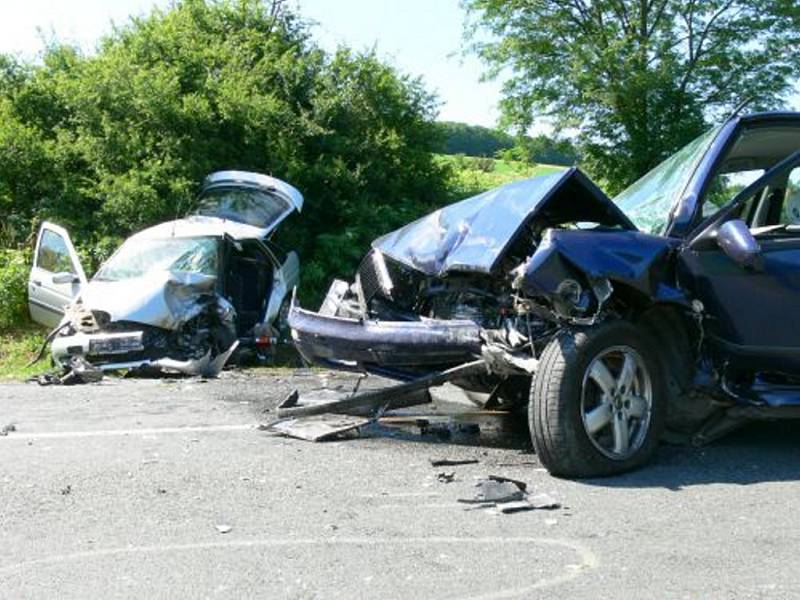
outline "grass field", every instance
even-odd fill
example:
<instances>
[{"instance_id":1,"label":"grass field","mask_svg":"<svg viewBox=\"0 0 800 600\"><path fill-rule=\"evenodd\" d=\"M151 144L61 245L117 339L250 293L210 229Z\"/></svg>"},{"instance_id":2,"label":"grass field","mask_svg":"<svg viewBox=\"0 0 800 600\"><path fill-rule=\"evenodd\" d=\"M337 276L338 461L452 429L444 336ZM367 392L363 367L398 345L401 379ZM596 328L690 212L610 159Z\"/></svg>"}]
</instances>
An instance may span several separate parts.
<instances>
[{"instance_id":1,"label":"grass field","mask_svg":"<svg viewBox=\"0 0 800 600\"><path fill-rule=\"evenodd\" d=\"M530 164L521 162L479 157L471 157L460 155L437 155L436 160L441 164L450 167L451 173L450 186L453 198L464 198L513 181L557 172L567 168L562 166L543 164Z\"/></svg>"},{"instance_id":2,"label":"grass field","mask_svg":"<svg viewBox=\"0 0 800 600\"><path fill-rule=\"evenodd\" d=\"M17 379L22 379L41 373L49 368L49 353L42 361L30 367L26 367L36 354L43 342L47 332L43 329L31 324L26 324L16 331L0 333L0 380Z\"/></svg>"}]
</instances>

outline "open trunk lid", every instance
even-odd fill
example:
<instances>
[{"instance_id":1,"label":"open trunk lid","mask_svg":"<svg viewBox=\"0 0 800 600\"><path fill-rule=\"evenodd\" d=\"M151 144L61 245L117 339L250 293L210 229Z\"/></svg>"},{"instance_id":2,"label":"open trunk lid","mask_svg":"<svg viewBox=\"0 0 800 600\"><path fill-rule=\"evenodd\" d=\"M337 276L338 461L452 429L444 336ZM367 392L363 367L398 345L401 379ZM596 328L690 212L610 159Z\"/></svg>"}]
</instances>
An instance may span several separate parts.
<instances>
[{"instance_id":1,"label":"open trunk lid","mask_svg":"<svg viewBox=\"0 0 800 600\"><path fill-rule=\"evenodd\" d=\"M263 236L268 235L287 217L294 211L301 211L303 204L303 196L298 190L289 184L276 178L260 174L241 171L220 171L210 175L205 179L195 214L205 216L215 217L256 227L263 231Z\"/></svg>"}]
</instances>

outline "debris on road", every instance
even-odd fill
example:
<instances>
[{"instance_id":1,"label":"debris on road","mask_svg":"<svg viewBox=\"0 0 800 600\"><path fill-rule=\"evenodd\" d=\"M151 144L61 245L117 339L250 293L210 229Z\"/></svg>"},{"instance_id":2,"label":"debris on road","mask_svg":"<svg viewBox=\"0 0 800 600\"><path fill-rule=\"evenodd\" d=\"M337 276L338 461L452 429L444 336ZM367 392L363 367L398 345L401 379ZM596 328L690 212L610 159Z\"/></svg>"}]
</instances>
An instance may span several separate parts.
<instances>
[{"instance_id":1,"label":"debris on road","mask_svg":"<svg viewBox=\"0 0 800 600\"><path fill-rule=\"evenodd\" d=\"M457 500L462 503L473 504L492 504L517 501L521 500L525 497L526 489L526 484L512 480L508 480L504 478L490 476L490 477L479 481L476 485L477 490L473 498L463 499Z\"/></svg>"},{"instance_id":2,"label":"debris on road","mask_svg":"<svg viewBox=\"0 0 800 600\"><path fill-rule=\"evenodd\" d=\"M71 485L66 486L60 490L60 494L64 496L70 495L72 491Z\"/></svg>"},{"instance_id":3,"label":"debris on road","mask_svg":"<svg viewBox=\"0 0 800 600\"><path fill-rule=\"evenodd\" d=\"M348 431L358 429L367 423L401 427L409 425L418 428L420 435L432 435L441 440L449 440L455 435L479 435L482 429L477 423L463 422L441 422L441 415L420 416L400 415L384 416L386 411L432 403L430 389L452 380L484 372L487 367L482 359L470 362L439 372L430 373L399 384L358 392L363 376L352 391L325 388L302 394L296 390L290 393L277 408L277 420L261 426L261 430L273 430L288 436L313 441L322 441ZM345 415L363 417L369 421L336 422L333 427L328 427L326 421L333 419L332 415ZM322 421L312 418L327 415Z\"/></svg>"},{"instance_id":4,"label":"debris on road","mask_svg":"<svg viewBox=\"0 0 800 600\"><path fill-rule=\"evenodd\" d=\"M17 429L15 424L14 423L10 423L0 428L0 436L6 436L11 432L15 432Z\"/></svg>"},{"instance_id":5,"label":"debris on road","mask_svg":"<svg viewBox=\"0 0 800 600\"><path fill-rule=\"evenodd\" d=\"M455 481L455 471L451 472L441 472L437 474L437 481L444 483L451 483Z\"/></svg>"},{"instance_id":6,"label":"debris on road","mask_svg":"<svg viewBox=\"0 0 800 600\"><path fill-rule=\"evenodd\" d=\"M375 413L395 408L407 407L431 402L429 389L449 381L485 371L486 365L482 359L460 365L453 368L419 377L410 381L379 389L360 392L345 393L342 398L330 399L336 392L325 390L322 398L313 394L300 396L298 392L291 394L278 409L278 416L283 417L294 417L316 415L326 413L364 414L364 411Z\"/></svg>"},{"instance_id":7,"label":"debris on road","mask_svg":"<svg viewBox=\"0 0 800 600\"><path fill-rule=\"evenodd\" d=\"M215 527L220 534L226 534L232 531L233 527L231 525L225 524L216 524Z\"/></svg>"},{"instance_id":8,"label":"debris on road","mask_svg":"<svg viewBox=\"0 0 800 600\"><path fill-rule=\"evenodd\" d=\"M93 365L83 357L79 356L74 356L69 359L68 364L58 371L43 374L31 377L28 381L35 382L42 386L49 385L70 385L94 383L101 381L103 378L103 371L99 368Z\"/></svg>"},{"instance_id":9,"label":"debris on road","mask_svg":"<svg viewBox=\"0 0 800 600\"><path fill-rule=\"evenodd\" d=\"M372 422L373 420L363 417L333 414L323 414L305 417L285 419L261 426L260 429L271 430L279 434L289 437L315 442L325 441L337 438L345 434L356 430Z\"/></svg>"},{"instance_id":10,"label":"debris on road","mask_svg":"<svg viewBox=\"0 0 800 600\"><path fill-rule=\"evenodd\" d=\"M456 466L472 464L478 464L480 460L476 459L430 459L431 466L435 467L450 466Z\"/></svg>"},{"instance_id":11,"label":"debris on road","mask_svg":"<svg viewBox=\"0 0 800 600\"><path fill-rule=\"evenodd\" d=\"M477 490L473 498L457 499L460 503L476 505L477 508L495 508L501 515L533 510L552 510L561 508L561 504L546 492L533 495L529 494L527 483L517 480L501 476L490 475L486 478L479 480L476 485Z\"/></svg>"}]
</instances>

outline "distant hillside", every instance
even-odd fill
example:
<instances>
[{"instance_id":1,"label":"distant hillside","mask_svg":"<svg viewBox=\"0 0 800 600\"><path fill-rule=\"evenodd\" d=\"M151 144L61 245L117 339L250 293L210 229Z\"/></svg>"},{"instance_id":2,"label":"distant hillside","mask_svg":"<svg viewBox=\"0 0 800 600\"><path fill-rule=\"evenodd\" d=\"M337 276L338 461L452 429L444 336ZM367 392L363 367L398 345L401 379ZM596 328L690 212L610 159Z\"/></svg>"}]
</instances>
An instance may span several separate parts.
<instances>
[{"instance_id":1,"label":"distant hillside","mask_svg":"<svg viewBox=\"0 0 800 600\"><path fill-rule=\"evenodd\" d=\"M450 201L459 200L517 180L553 173L565 169L562 165L539 164L534 165L519 161L496 159L484 157L470 157L462 155L446 155L442 154L435 157L437 163L448 166L450 171L449 193Z\"/></svg>"},{"instance_id":2,"label":"distant hillside","mask_svg":"<svg viewBox=\"0 0 800 600\"><path fill-rule=\"evenodd\" d=\"M569 140L556 140L544 135L514 137L500 130L457 122L442 121L436 123L442 140L441 153L451 155L461 154L476 157L496 157L502 154L507 158L512 158L526 162L530 162L571 166L578 161L578 153Z\"/></svg>"}]
</instances>

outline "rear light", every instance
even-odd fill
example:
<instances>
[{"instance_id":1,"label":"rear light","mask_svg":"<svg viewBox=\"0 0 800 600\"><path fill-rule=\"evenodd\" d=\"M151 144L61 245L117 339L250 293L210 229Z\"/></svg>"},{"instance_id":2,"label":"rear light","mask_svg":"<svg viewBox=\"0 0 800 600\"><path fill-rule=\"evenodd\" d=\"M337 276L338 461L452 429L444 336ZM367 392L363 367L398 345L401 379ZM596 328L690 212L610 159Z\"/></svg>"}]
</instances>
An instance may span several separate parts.
<instances>
[{"instance_id":1,"label":"rear light","mask_svg":"<svg viewBox=\"0 0 800 600\"><path fill-rule=\"evenodd\" d=\"M255 339L255 345L260 348L269 348L275 344L275 339L268 336L260 336Z\"/></svg>"}]
</instances>

